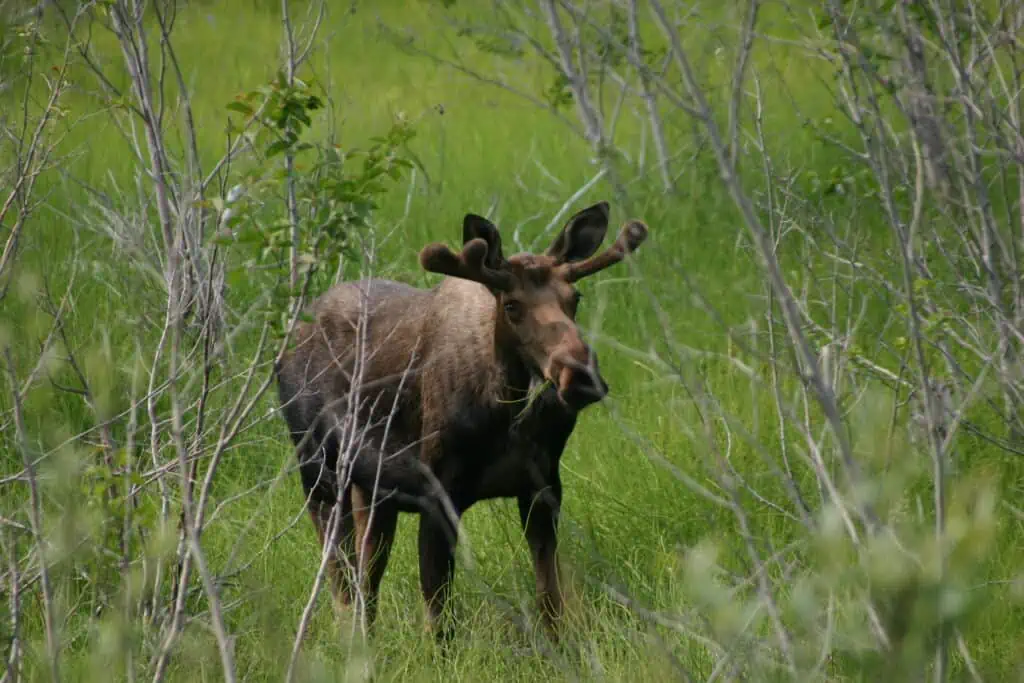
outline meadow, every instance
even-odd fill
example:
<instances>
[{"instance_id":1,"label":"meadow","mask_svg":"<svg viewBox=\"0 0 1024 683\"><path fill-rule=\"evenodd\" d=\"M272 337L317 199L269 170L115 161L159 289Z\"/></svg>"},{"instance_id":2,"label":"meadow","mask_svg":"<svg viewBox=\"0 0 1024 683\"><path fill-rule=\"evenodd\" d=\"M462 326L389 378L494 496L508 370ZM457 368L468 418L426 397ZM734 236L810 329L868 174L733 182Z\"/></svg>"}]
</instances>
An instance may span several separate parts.
<instances>
[{"instance_id":1,"label":"meadow","mask_svg":"<svg viewBox=\"0 0 1024 683\"><path fill-rule=\"evenodd\" d=\"M646 52L630 52L629 2L558 3L570 52L592 70L574 85L541 2L273 2L253 0L66 2L28 13L26 2L0 2L3 199L13 197L0 220L0 349L4 357L0 421L3 680L610 680L1024 680L1024 459L1024 307L1019 40L1001 40L1024 20L1015 3L969 3L970 15L908 17L895 8L793 2L637 3ZM482 503L466 514L455 582L456 641L443 653L423 627L414 516L402 515L372 638L363 644L336 620L325 589L316 601L300 648L294 648L321 557L304 505L292 450L268 377L298 291L307 302L336 280L376 275L430 288L439 280L418 267L417 252L431 240L459 245L464 213L487 214L502 230L507 252L542 249L568 214L604 198L612 203L612 230L634 216L650 225L650 238L628 262L583 282L580 321L593 340L612 394L584 412L563 458L560 558L571 588L566 640L549 644L536 623L532 566L513 500ZM135 89L130 38L146 27L149 94ZM919 35L931 62L918 74L910 57L873 61L879 41L899 55ZM943 39L948 28L962 32L963 58L976 60L966 87ZM145 97L159 117L165 180L155 173ZM290 82L284 35L311 51ZM251 123L256 104L272 98L281 125ZM359 154L375 144L384 151L377 176ZM925 86L941 106L907 112ZM287 129L310 148L271 146ZM580 94L599 112L596 139ZM178 588L183 557L197 566ZM171 195L169 215L162 214L161 182ZM249 188L243 201L227 200L236 185ZM117 13L140 8L138 23Z\"/></svg>"}]
</instances>

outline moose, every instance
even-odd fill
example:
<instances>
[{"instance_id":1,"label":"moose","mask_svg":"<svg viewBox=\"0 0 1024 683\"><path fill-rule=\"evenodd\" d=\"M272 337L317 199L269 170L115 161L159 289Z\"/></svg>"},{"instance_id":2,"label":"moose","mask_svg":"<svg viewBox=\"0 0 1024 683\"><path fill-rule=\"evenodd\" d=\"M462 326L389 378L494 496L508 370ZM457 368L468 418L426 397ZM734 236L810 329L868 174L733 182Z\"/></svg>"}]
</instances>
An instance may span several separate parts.
<instances>
[{"instance_id":1,"label":"moose","mask_svg":"<svg viewBox=\"0 0 1024 683\"><path fill-rule=\"evenodd\" d=\"M498 228L481 215L465 214L460 253L440 243L427 244L418 255L421 268L446 277L429 290L382 278L337 283L310 304L307 319L296 326L294 342L275 365L279 401L295 448L306 505L327 558L328 579L336 609L342 610L360 595L367 624L372 627L380 587L401 512L419 513L419 573L428 629L445 641L451 632L443 613L454 572L458 520L476 501L515 497L535 571L537 598L544 626L555 637L564 606L556 557L558 516L563 493L558 463L582 409L603 399L610 389L598 370L596 354L583 339L575 318L581 297L572 284L621 261L646 239L649 228L639 220L626 221L613 245L598 254L609 224L609 205L604 200L572 215L543 254L521 253L505 258Z\"/></svg>"}]
</instances>

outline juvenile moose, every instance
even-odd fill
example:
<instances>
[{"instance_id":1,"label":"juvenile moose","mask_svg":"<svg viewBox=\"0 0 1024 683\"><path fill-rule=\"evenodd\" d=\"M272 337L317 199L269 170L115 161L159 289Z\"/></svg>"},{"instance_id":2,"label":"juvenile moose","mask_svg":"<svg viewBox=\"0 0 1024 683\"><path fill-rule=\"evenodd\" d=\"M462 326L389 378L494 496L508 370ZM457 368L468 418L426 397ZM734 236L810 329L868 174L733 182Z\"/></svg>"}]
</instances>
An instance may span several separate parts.
<instances>
[{"instance_id":1,"label":"juvenile moose","mask_svg":"<svg viewBox=\"0 0 1024 683\"><path fill-rule=\"evenodd\" d=\"M339 542L328 550L330 583L336 606L351 604L356 595L346 567L354 570L365 601L367 623L373 623L376 599L401 511L420 513L418 545L421 589L426 602L427 625L442 637L450 632L440 621L453 574L458 518L478 500L515 496L534 564L538 602L546 625L554 634L563 603L556 563L557 523L562 494L559 460L581 409L605 397L609 389L598 369L596 355L583 340L575 320L580 298L572 283L619 262L645 240L649 231L641 221L626 222L613 246L596 255L609 223L609 205L603 201L573 215L544 254L503 255L500 233L493 223L473 213L465 216L460 254L439 243L427 245L418 256L424 270L448 276L426 291L390 280L374 279L338 284L311 304L311 320L298 326L295 345L275 368L282 411L296 447L302 484L322 548L333 538Z\"/></svg>"}]
</instances>

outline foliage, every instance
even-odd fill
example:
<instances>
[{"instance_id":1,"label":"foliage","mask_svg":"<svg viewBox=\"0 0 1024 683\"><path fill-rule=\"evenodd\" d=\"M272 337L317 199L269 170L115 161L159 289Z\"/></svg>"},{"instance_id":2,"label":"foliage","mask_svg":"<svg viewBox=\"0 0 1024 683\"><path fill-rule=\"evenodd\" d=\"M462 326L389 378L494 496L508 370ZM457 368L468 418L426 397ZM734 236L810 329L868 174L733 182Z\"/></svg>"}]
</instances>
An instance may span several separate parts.
<instances>
[{"instance_id":1,"label":"foliage","mask_svg":"<svg viewBox=\"0 0 1024 683\"><path fill-rule=\"evenodd\" d=\"M305 141L315 113L324 106L315 84L296 79L291 84L281 70L267 86L237 96L226 108L245 117L241 124L229 124L229 133L242 134L255 119L260 125L249 141L259 152L251 168L240 176L228 195L208 202L222 216L216 241L249 252L227 277L230 286L242 286L256 269L269 264L284 267L291 249L297 251L298 274L305 278L320 272L329 277L340 271L344 258L358 264L363 258L359 242L369 230L380 199L413 163L402 154L415 134L407 119L399 117L383 135L371 137L365 150L355 146L347 148L329 141ZM266 312L280 314L275 332L283 334L287 321L287 302L302 291L283 287L267 303ZM279 189L291 181L296 207L292 216ZM296 173L273 161L285 156L294 159Z\"/></svg>"},{"instance_id":2,"label":"foliage","mask_svg":"<svg viewBox=\"0 0 1024 683\"><path fill-rule=\"evenodd\" d=\"M3 585L0 637L23 679L263 679L666 680L915 680L1011 680L1019 675L1022 586L1021 442L1011 409L1020 402L1019 167L1020 118L1010 107L1019 61L1013 41L986 41L1015 27L1011 2L996 16L981 2L954 16L923 3L812 3L811 14L764 2L748 32L747 4L673 2L639 3L639 51L650 70L653 114L643 93L643 72L629 55L628 3L555 3L616 168L593 173L594 147L582 130L570 77L552 56L558 36L528 2L495 4L381 2L340 19L329 11L316 34L317 3L289 3L296 55L315 43L307 66L288 71L276 51L285 21L281 3L175 3L146 3L155 117L140 116L124 62L143 42L118 39L101 20L78 27L72 88L59 96L60 125L42 127L47 158L30 167L13 163L56 81L32 80L29 125L4 117L3 176L34 167L40 180L25 206L25 232L0 305L0 579ZM364 265L424 283L414 255L427 241L458 241L465 212L488 213L517 246L548 235L566 212L617 190L627 202L612 202L616 218L643 217L652 237L622 273L585 282L581 319L594 338L613 394L581 417L564 462L560 553L571 592L566 637L556 647L534 630L533 579L514 504L480 505L467 516L454 599L460 622L455 646L441 653L422 632L414 520L402 520L370 648L353 643L323 597L310 601L319 561L268 372L303 304L337 278L360 277ZM220 326L175 317L174 289L137 276L132 261L148 255L158 271L172 252L154 229L159 181L143 128L158 119L173 210L167 224L187 243L197 295L222 302ZM380 26L409 27L420 58L392 48ZM49 13L36 36L58 55L65 24ZM654 181L655 129L661 124L668 184ZM920 34L929 52L923 72L908 60L908 42ZM20 82L0 95L3 113L22 111ZM976 67L955 90L957 55L970 55ZM138 231L131 250L109 236L120 226ZM435 112L411 122L393 110ZM160 18L173 19L169 41L158 30ZM107 91L86 56L121 94Z\"/></svg>"}]
</instances>

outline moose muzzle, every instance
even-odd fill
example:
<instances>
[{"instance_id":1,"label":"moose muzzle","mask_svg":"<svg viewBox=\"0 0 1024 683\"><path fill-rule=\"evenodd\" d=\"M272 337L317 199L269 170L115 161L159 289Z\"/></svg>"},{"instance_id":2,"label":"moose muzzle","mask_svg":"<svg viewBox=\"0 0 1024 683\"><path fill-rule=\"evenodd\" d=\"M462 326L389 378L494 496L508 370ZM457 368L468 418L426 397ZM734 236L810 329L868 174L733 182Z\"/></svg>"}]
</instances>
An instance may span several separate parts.
<instances>
[{"instance_id":1,"label":"moose muzzle","mask_svg":"<svg viewBox=\"0 0 1024 683\"><path fill-rule=\"evenodd\" d=\"M609 387L599 373L596 354L587 346L580 344L571 348L563 350L553 356L550 368L550 379L556 384L558 397L566 406L575 411L579 411L591 404L601 400L609 393Z\"/></svg>"}]
</instances>

